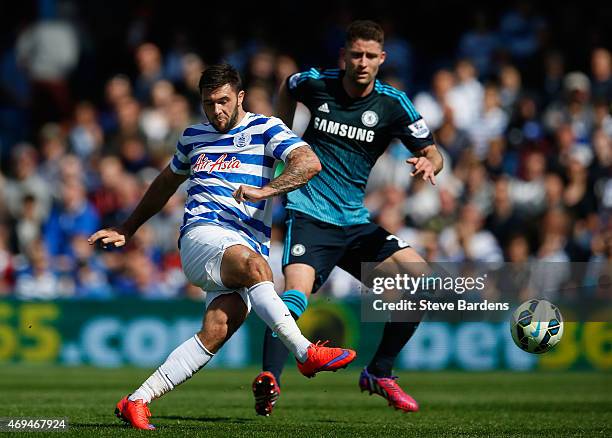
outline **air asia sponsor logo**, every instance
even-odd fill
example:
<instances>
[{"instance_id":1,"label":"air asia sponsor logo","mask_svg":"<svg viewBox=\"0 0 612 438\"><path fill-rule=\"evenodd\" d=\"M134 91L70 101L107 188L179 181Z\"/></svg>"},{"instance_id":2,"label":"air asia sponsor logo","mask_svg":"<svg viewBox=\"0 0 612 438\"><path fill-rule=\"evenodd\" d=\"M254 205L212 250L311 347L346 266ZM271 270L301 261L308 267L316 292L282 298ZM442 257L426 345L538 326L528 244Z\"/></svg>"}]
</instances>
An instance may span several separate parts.
<instances>
[{"instance_id":1,"label":"air asia sponsor logo","mask_svg":"<svg viewBox=\"0 0 612 438\"><path fill-rule=\"evenodd\" d=\"M207 154L200 154L198 157L196 162L193 167L194 172L204 171L210 173L216 171L225 171L233 169L237 169L241 167L242 162L235 157L233 157L226 162L227 154L223 154L214 161L205 156Z\"/></svg>"},{"instance_id":2,"label":"air asia sponsor logo","mask_svg":"<svg viewBox=\"0 0 612 438\"><path fill-rule=\"evenodd\" d=\"M322 118L316 117L314 119L314 128L320 131L360 141L364 141L369 143L373 142L375 134L374 130L368 130Z\"/></svg>"}]
</instances>

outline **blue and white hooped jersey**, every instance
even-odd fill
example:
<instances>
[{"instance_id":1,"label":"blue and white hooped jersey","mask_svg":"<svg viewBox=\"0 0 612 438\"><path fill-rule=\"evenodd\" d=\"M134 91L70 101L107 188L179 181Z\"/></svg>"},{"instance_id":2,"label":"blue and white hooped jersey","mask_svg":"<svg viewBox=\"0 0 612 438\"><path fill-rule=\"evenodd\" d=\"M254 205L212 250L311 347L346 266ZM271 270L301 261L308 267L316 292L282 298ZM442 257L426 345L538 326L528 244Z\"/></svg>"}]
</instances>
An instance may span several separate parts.
<instances>
[{"instance_id":1,"label":"blue and white hooped jersey","mask_svg":"<svg viewBox=\"0 0 612 438\"><path fill-rule=\"evenodd\" d=\"M170 165L173 172L190 176L187 190L188 194L181 234L193 224L205 222L212 223L237 231L256 252L268 258L270 245L272 213L271 203L266 200L255 203L237 203L231 194L241 185L248 185L260 188L268 184L273 177L275 160L284 160L292 150L307 143L292 132L280 119L247 112L245 116L237 126L226 133L220 133L209 123L202 123L190 126L183 133L177 145L177 150Z\"/></svg>"}]
</instances>

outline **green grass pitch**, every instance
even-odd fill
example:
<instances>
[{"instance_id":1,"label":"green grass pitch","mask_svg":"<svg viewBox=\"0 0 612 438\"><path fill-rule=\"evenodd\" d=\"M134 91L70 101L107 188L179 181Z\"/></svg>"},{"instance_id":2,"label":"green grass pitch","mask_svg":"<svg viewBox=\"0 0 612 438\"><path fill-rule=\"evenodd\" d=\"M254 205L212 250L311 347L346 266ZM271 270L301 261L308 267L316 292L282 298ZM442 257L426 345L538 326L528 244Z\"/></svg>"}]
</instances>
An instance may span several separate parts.
<instances>
[{"instance_id":1,"label":"green grass pitch","mask_svg":"<svg viewBox=\"0 0 612 438\"><path fill-rule=\"evenodd\" d=\"M421 404L421 412L406 414L388 408L382 397L361 393L357 386L358 370L354 368L336 373L323 374L308 380L291 368L284 377L284 391L273 415L269 418L257 417L254 413L250 384L256 370L235 370L205 369L183 385L151 405L152 421L158 428L155 434L162 436L252 437L263 436L317 437L340 436L387 437L391 436L426 437L516 436L521 437L612 436L612 374L601 372L541 372L523 373L501 372L486 373L448 372L399 372L400 382ZM57 436L89 436L98 437L132 435L150 433L128 429L113 415L114 403L148 376L151 370L41 367L21 367L2 365L0 369L0 417L68 417L71 429Z\"/></svg>"}]
</instances>

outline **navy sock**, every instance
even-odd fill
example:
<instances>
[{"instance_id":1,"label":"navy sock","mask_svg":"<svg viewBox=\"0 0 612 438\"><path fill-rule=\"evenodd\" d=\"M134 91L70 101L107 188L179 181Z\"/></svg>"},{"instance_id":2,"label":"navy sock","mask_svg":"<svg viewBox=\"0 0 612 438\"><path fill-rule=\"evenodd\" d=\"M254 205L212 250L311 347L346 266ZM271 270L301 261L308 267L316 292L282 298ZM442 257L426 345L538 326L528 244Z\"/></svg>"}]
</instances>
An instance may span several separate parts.
<instances>
[{"instance_id":1,"label":"navy sock","mask_svg":"<svg viewBox=\"0 0 612 438\"><path fill-rule=\"evenodd\" d=\"M288 350L272 330L268 327L266 327L263 346L263 359L262 366L263 370L271 372L275 377L280 387L280 377L289 354ZM305 294L296 290L288 290L281 297L287 306L296 321L306 309L308 303Z\"/></svg>"},{"instance_id":2,"label":"navy sock","mask_svg":"<svg viewBox=\"0 0 612 438\"><path fill-rule=\"evenodd\" d=\"M397 356L401 350L409 340L417 329L419 322L387 322L384 327L382 339L375 354L367 368L368 372L378 377L391 377L393 365Z\"/></svg>"}]
</instances>

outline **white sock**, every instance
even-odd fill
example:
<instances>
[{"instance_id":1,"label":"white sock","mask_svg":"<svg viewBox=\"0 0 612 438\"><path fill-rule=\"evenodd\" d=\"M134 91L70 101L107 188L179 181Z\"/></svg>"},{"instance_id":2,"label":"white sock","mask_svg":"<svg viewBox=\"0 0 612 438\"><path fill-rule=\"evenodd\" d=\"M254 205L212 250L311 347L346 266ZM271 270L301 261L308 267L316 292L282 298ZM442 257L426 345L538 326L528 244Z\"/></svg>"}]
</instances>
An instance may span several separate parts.
<instances>
[{"instance_id":1,"label":"white sock","mask_svg":"<svg viewBox=\"0 0 612 438\"><path fill-rule=\"evenodd\" d=\"M273 283L266 281L257 284L248 289L248 293L253 309L256 313L278 336L283 343L294 355L300 362L304 362L308 358L307 350L311 343L308 339L303 336L301 332L286 305L275 291Z\"/></svg>"},{"instance_id":2,"label":"white sock","mask_svg":"<svg viewBox=\"0 0 612 438\"><path fill-rule=\"evenodd\" d=\"M174 350L160 367L128 398L132 401L141 400L146 403L150 403L154 399L158 398L175 387L187 380L196 372L207 364L215 354L209 352L200 341L197 335L194 335Z\"/></svg>"}]
</instances>

